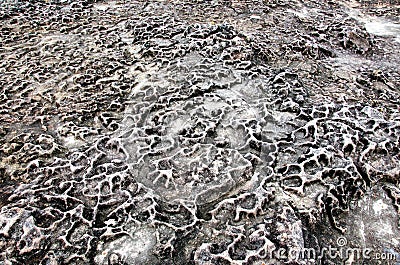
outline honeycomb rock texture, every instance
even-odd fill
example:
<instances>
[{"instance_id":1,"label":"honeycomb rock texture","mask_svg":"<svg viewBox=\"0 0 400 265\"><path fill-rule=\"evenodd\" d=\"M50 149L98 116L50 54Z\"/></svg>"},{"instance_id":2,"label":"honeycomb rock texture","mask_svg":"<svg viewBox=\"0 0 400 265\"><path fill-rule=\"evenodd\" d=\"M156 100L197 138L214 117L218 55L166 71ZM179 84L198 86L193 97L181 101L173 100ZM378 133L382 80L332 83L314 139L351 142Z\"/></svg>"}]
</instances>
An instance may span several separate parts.
<instances>
[{"instance_id":1,"label":"honeycomb rock texture","mask_svg":"<svg viewBox=\"0 0 400 265\"><path fill-rule=\"evenodd\" d=\"M347 247L368 248L380 253L391 253L400 263L400 2L394 1L212 0L181 1L93 0L3 0L0 4L0 264L183 264L209 265L294 264L358 264L383 264L379 260L327 255L310 258L277 254L276 249L299 253L307 247L319 251L344 239Z\"/></svg>"}]
</instances>

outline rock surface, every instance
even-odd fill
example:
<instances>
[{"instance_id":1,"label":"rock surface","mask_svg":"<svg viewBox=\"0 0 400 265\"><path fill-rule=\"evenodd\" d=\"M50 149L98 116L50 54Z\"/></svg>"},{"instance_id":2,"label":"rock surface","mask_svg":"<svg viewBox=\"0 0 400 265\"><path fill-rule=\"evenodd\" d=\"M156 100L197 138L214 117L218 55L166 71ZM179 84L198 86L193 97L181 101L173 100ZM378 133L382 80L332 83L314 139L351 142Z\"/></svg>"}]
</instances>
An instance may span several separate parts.
<instances>
[{"instance_id":1,"label":"rock surface","mask_svg":"<svg viewBox=\"0 0 400 265\"><path fill-rule=\"evenodd\" d=\"M399 224L400 204L400 4L396 1L335 1L270 0L260 1L215 0L180 1L6 0L0 4L0 264L340 264L396 264L400 259L400 235ZM360 255L359 250L371 250L371 255ZM333 254L325 250L336 248Z\"/></svg>"}]
</instances>

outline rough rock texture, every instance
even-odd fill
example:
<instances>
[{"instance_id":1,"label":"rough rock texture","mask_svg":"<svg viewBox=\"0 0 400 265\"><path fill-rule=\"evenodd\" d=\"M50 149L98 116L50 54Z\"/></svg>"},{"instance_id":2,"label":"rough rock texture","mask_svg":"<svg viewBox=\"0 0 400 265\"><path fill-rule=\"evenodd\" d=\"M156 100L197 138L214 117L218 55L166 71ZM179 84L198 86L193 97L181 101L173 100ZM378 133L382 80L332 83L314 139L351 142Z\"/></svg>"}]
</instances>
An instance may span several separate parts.
<instances>
[{"instance_id":1,"label":"rough rock texture","mask_svg":"<svg viewBox=\"0 0 400 265\"><path fill-rule=\"evenodd\" d=\"M399 228L400 200L400 4L396 1L326 1L278 0L253 1L215 0L179 1L3 0L0 7L0 264L340 264L379 264L400 261L400 232ZM382 259L328 254L321 250L328 247L369 248ZM311 258L277 255L273 250L297 251L313 249L323 255Z\"/></svg>"}]
</instances>

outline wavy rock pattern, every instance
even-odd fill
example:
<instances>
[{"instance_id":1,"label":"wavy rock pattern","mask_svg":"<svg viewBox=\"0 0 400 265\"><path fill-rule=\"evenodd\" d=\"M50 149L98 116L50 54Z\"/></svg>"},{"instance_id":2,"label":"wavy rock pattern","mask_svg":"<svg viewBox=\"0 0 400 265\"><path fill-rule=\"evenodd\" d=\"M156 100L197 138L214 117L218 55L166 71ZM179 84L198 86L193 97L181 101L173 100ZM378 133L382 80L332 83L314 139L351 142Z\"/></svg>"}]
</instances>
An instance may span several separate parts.
<instances>
[{"instance_id":1,"label":"wavy rock pattern","mask_svg":"<svg viewBox=\"0 0 400 265\"><path fill-rule=\"evenodd\" d=\"M371 226L377 220L363 216L356 206L358 202L369 211L370 199L376 215L387 209L385 217L393 223L400 211L400 170L399 45L395 31L378 36L367 31L364 16L379 16L395 23L398 5L368 6L357 3L318 1L151 1L16 1L6 1L1 7L0 126L0 262L8 264L260 264L267 261L274 264L337 264L340 260L328 257L318 260L271 257L271 250L282 248L300 251L306 247L320 249L345 234L353 247L372 245L399 252L397 223L387 239L370 229L369 240L359 241L365 233L352 228L352 222Z\"/></svg>"}]
</instances>

